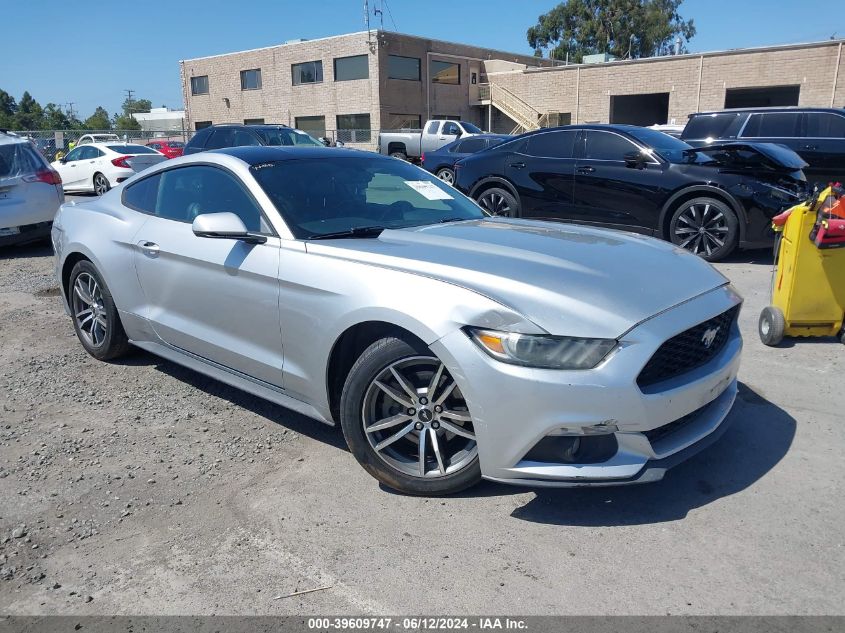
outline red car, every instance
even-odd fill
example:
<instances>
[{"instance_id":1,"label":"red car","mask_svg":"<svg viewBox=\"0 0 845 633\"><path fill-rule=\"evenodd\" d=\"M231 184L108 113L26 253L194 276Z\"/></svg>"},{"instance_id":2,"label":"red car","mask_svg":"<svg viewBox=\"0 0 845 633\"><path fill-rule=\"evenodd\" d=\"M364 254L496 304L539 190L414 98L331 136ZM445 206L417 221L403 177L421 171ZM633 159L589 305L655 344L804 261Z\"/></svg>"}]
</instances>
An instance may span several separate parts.
<instances>
[{"instance_id":1,"label":"red car","mask_svg":"<svg viewBox=\"0 0 845 633\"><path fill-rule=\"evenodd\" d=\"M184 143L180 141L158 140L147 142L146 146L161 152L169 158L175 158L183 155L184 147Z\"/></svg>"}]
</instances>

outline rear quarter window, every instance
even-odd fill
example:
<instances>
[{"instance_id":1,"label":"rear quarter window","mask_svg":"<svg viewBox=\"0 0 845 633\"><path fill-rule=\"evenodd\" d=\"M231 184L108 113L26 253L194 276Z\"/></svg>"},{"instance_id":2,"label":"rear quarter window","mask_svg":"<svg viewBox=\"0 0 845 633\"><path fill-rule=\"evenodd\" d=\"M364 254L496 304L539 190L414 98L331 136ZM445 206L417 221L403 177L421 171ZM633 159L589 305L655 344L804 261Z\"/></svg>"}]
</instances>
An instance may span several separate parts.
<instances>
[{"instance_id":1,"label":"rear quarter window","mask_svg":"<svg viewBox=\"0 0 845 633\"><path fill-rule=\"evenodd\" d=\"M154 215L161 174L156 174L140 180L127 186L124 191L122 197L123 204L128 207L140 212Z\"/></svg>"},{"instance_id":2,"label":"rear quarter window","mask_svg":"<svg viewBox=\"0 0 845 633\"><path fill-rule=\"evenodd\" d=\"M681 139L709 139L730 138L736 135L734 131L736 123L741 115L738 113L726 113L724 114L709 114L693 116L687 123L681 135Z\"/></svg>"}]
</instances>

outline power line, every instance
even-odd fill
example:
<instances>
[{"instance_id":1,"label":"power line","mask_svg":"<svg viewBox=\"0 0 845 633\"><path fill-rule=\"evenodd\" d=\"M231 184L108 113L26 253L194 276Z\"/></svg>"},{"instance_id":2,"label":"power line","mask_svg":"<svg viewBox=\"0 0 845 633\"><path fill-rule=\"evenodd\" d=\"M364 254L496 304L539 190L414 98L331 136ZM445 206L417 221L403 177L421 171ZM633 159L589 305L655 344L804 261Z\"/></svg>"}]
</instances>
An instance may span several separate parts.
<instances>
[{"instance_id":1,"label":"power line","mask_svg":"<svg viewBox=\"0 0 845 633\"><path fill-rule=\"evenodd\" d=\"M382 4L383 4L384 8L386 8L392 24L393 24L394 30L394 31L398 32L398 27L392 15L392 12L388 3L387 0L383 0Z\"/></svg>"}]
</instances>

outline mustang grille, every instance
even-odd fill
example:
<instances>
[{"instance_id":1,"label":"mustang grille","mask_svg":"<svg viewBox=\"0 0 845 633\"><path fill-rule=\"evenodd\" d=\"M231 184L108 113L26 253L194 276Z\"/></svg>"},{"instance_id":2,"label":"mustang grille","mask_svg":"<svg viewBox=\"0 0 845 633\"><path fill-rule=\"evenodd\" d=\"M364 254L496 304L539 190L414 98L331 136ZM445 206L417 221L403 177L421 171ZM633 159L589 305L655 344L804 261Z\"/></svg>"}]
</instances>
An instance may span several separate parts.
<instances>
[{"instance_id":1,"label":"mustang grille","mask_svg":"<svg viewBox=\"0 0 845 633\"><path fill-rule=\"evenodd\" d=\"M637 384L641 389L665 380L688 372L707 363L721 351L728 339L732 324L739 310L739 306L735 306L727 311L709 320L699 324L665 341L648 362L637 378Z\"/></svg>"}]
</instances>

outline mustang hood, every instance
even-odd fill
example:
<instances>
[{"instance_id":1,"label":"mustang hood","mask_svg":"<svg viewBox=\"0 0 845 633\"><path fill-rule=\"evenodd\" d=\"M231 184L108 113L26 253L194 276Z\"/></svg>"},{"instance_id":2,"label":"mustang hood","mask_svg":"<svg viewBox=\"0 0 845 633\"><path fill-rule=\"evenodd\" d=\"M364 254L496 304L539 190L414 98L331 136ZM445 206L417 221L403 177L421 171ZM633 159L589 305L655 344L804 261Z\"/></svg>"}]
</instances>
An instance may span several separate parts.
<instances>
[{"instance_id":1,"label":"mustang hood","mask_svg":"<svg viewBox=\"0 0 845 633\"><path fill-rule=\"evenodd\" d=\"M637 324L669 308L728 283L726 279L704 260L665 242L632 234L577 226L496 218L398 230L386 230L376 239L349 239L307 243L308 251L319 255L344 258L431 277L475 291L515 310L551 334L590 337L617 338Z\"/></svg>"},{"instance_id":2,"label":"mustang hood","mask_svg":"<svg viewBox=\"0 0 845 633\"><path fill-rule=\"evenodd\" d=\"M803 169L809 165L796 153L787 147L772 143L749 143L733 142L707 145L694 150L703 153L716 162L721 166L740 169L753 168L761 168L777 171L791 172Z\"/></svg>"}]
</instances>

